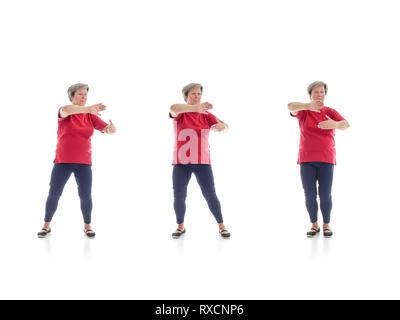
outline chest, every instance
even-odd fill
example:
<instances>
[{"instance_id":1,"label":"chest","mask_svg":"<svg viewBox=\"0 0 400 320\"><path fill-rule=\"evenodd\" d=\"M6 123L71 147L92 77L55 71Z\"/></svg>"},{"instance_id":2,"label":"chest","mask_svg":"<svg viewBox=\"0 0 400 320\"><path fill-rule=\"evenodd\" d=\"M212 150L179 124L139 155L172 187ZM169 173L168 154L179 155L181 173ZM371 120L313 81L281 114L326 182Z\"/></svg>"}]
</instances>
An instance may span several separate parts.
<instances>
[{"instance_id":1,"label":"chest","mask_svg":"<svg viewBox=\"0 0 400 320\"><path fill-rule=\"evenodd\" d=\"M300 126L302 127L309 128L313 128L317 127L320 122L326 121L328 120L327 116L327 112L325 110L321 110L321 112L317 112L307 111L304 116L302 120L300 122Z\"/></svg>"},{"instance_id":2,"label":"chest","mask_svg":"<svg viewBox=\"0 0 400 320\"><path fill-rule=\"evenodd\" d=\"M178 121L178 130L181 129L188 129L186 128L195 129L209 129L209 125L205 115L198 113L185 113L182 118Z\"/></svg>"},{"instance_id":3,"label":"chest","mask_svg":"<svg viewBox=\"0 0 400 320\"><path fill-rule=\"evenodd\" d=\"M59 128L63 133L79 134L87 136L89 135L89 136L93 134L93 124L88 114L79 114L75 115L72 115L64 119L60 120L59 121Z\"/></svg>"}]
</instances>

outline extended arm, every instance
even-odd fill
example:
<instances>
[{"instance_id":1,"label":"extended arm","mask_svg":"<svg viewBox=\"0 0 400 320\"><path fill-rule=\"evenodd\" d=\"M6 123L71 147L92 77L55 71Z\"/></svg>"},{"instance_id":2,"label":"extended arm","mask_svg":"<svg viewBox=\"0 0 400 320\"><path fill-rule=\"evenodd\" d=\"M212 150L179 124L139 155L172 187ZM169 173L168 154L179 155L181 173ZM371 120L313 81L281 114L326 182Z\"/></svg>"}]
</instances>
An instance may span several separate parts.
<instances>
[{"instance_id":1,"label":"extended arm","mask_svg":"<svg viewBox=\"0 0 400 320\"><path fill-rule=\"evenodd\" d=\"M91 113L100 116L99 112L105 110L106 108L103 104L99 103L91 106L85 107L87 106L71 105L67 105L62 107L60 111L60 116L63 118L67 117L70 115L74 114L87 113Z\"/></svg>"},{"instance_id":2,"label":"extended arm","mask_svg":"<svg viewBox=\"0 0 400 320\"><path fill-rule=\"evenodd\" d=\"M205 102L196 105L180 104L175 104L170 107L170 112L172 117L177 117L180 113L193 112L197 112L202 113L207 115L206 110L212 109L212 104L208 103L209 102Z\"/></svg>"},{"instance_id":3,"label":"extended arm","mask_svg":"<svg viewBox=\"0 0 400 320\"><path fill-rule=\"evenodd\" d=\"M291 114L295 116L298 112L299 111L303 110L307 110L316 112L320 112L319 110L323 107L323 103L320 101L316 101L316 100L308 103L294 102L292 102L288 104L288 108L291 113Z\"/></svg>"}]
</instances>

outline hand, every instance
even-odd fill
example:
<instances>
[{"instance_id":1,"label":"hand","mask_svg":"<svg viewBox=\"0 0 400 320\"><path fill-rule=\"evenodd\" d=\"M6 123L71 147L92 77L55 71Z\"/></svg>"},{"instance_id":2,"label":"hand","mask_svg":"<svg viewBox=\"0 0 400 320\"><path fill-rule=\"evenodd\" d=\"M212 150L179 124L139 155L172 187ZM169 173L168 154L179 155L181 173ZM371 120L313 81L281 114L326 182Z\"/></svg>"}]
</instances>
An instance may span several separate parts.
<instances>
[{"instance_id":1,"label":"hand","mask_svg":"<svg viewBox=\"0 0 400 320\"><path fill-rule=\"evenodd\" d=\"M213 108L212 104L208 103L209 102L205 102L203 103L202 103L195 105L196 112L202 113L203 114L207 114L206 110L212 109Z\"/></svg>"},{"instance_id":2,"label":"hand","mask_svg":"<svg viewBox=\"0 0 400 320\"><path fill-rule=\"evenodd\" d=\"M226 131L228 129L228 125L220 122L217 122L219 123L213 125L212 127L211 125L211 129L214 131L219 131L217 132Z\"/></svg>"},{"instance_id":3,"label":"hand","mask_svg":"<svg viewBox=\"0 0 400 320\"><path fill-rule=\"evenodd\" d=\"M317 112L321 112L320 111L323 107L323 103L321 101L315 100L313 101L309 103L308 102L309 111Z\"/></svg>"},{"instance_id":4,"label":"hand","mask_svg":"<svg viewBox=\"0 0 400 320\"><path fill-rule=\"evenodd\" d=\"M100 103L97 104L93 105L89 107L88 107L90 111L91 114L94 114L98 116L100 116L102 115L98 112L106 110L106 106Z\"/></svg>"},{"instance_id":5,"label":"hand","mask_svg":"<svg viewBox=\"0 0 400 320\"><path fill-rule=\"evenodd\" d=\"M328 120L318 123L318 128L327 130L331 129L335 129L337 126L337 122L333 120L328 116L327 115L325 116L329 119Z\"/></svg>"},{"instance_id":6,"label":"hand","mask_svg":"<svg viewBox=\"0 0 400 320\"><path fill-rule=\"evenodd\" d=\"M110 125L109 125L106 127L105 128L103 131L108 134L114 134L116 132L116 128L114 124L113 124L111 120L110 121Z\"/></svg>"}]
</instances>

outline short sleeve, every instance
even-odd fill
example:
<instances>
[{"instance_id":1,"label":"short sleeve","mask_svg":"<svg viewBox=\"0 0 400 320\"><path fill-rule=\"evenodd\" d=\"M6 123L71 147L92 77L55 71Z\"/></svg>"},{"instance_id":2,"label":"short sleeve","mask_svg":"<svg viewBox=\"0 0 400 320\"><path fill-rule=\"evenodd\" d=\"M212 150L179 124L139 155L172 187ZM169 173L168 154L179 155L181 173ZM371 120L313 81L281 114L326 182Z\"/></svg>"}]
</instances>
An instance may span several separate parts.
<instances>
[{"instance_id":1,"label":"short sleeve","mask_svg":"<svg viewBox=\"0 0 400 320\"><path fill-rule=\"evenodd\" d=\"M296 115L293 115L290 111L290 116L293 117L298 118L300 120L304 117L305 113L305 110L302 110L298 111Z\"/></svg>"},{"instance_id":2,"label":"short sleeve","mask_svg":"<svg viewBox=\"0 0 400 320\"><path fill-rule=\"evenodd\" d=\"M327 113L326 111L326 115L328 115L332 120L336 121L340 121L345 120L337 111L331 108L328 108Z\"/></svg>"},{"instance_id":3,"label":"short sleeve","mask_svg":"<svg viewBox=\"0 0 400 320\"><path fill-rule=\"evenodd\" d=\"M207 112L206 118L209 125L211 127L219 122L223 123L224 122L219 119L214 115L209 112Z\"/></svg>"},{"instance_id":4,"label":"short sleeve","mask_svg":"<svg viewBox=\"0 0 400 320\"><path fill-rule=\"evenodd\" d=\"M92 121L94 129L101 131L103 131L108 124L105 122L99 117L93 114L89 114L90 117Z\"/></svg>"}]
</instances>

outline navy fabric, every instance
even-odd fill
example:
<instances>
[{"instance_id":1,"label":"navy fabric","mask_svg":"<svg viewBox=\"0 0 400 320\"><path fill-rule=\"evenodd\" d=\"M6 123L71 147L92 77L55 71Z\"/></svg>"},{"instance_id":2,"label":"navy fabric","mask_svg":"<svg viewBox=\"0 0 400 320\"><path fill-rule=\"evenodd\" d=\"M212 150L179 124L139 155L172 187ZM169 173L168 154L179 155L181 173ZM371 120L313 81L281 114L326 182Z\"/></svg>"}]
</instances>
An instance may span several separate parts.
<instances>
[{"instance_id":1,"label":"navy fabric","mask_svg":"<svg viewBox=\"0 0 400 320\"><path fill-rule=\"evenodd\" d=\"M59 199L63 191L65 185L73 172L78 186L78 192L80 199L81 210L82 212L85 224L91 224L92 200L91 196L92 178L92 173L91 166L86 164L68 163L61 163L54 165L51 175L50 188L49 194L46 203L46 207L45 222L50 222L57 208Z\"/></svg>"},{"instance_id":2,"label":"navy fabric","mask_svg":"<svg viewBox=\"0 0 400 320\"><path fill-rule=\"evenodd\" d=\"M174 206L177 222L179 224L183 223L186 210L186 206L185 202L187 193L187 187L193 172L195 175L203 195L207 202L210 210L218 223L222 223L223 221L221 210L221 206L216 194L214 183L213 173L210 165L198 164L187 164L185 165L179 164L174 166L173 171Z\"/></svg>"},{"instance_id":3,"label":"navy fabric","mask_svg":"<svg viewBox=\"0 0 400 320\"><path fill-rule=\"evenodd\" d=\"M334 165L329 163L321 162L304 162L300 164L300 170L302 183L305 195L305 199L306 207L310 217L311 223L317 222L318 218L317 187L317 181L318 183L318 193L320 200L320 207L323 217L323 223L329 223L331 214L332 204L331 192L333 179Z\"/></svg>"}]
</instances>

